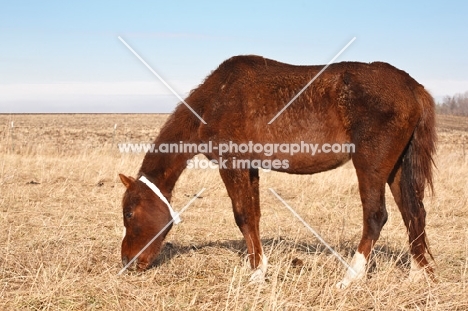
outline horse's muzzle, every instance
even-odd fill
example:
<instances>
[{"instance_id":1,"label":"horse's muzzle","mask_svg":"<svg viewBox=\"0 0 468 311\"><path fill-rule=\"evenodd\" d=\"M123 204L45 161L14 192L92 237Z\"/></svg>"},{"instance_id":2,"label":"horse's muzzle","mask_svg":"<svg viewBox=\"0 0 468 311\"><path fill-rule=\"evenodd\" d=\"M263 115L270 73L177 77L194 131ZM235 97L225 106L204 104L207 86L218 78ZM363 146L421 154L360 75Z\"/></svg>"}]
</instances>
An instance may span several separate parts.
<instances>
[{"instance_id":1,"label":"horse's muzzle","mask_svg":"<svg viewBox=\"0 0 468 311\"><path fill-rule=\"evenodd\" d=\"M147 269L149 265L147 262L141 262L137 260L134 261L127 267L130 261L127 256L123 256L122 259L122 265L128 269L126 270L132 271L136 270L137 271L143 271Z\"/></svg>"},{"instance_id":2,"label":"horse's muzzle","mask_svg":"<svg viewBox=\"0 0 468 311\"><path fill-rule=\"evenodd\" d=\"M122 264L125 268L126 267L129 261L127 256L123 256L122 259Z\"/></svg>"}]
</instances>

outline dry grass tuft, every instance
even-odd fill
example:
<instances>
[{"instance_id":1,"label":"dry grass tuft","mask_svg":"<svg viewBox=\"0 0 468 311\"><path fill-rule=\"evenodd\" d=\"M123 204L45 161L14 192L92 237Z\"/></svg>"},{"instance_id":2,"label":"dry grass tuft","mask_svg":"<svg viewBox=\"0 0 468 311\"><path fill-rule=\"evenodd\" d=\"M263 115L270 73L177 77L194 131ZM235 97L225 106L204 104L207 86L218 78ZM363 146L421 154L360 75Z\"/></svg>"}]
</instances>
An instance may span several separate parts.
<instances>
[{"instance_id":1,"label":"dry grass tuft","mask_svg":"<svg viewBox=\"0 0 468 311\"><path fill-rule=\"evenodd\" d=\"M468 118L439 117L439 153L437 157L436 196L426 200L428 215L428 234L434 256L438 282L416 284L405 282L409 267L407 239L402 220L390 195L387 199L389 218L375 251L369 278L338 292L334 286L344 273L344 268L293 216L267 189L272 187L315 229L340 253L349 261L361 235L361 208L354 171L351 164L330 172L309 176L298 176L276 173L261 173L262 237L270 262L266 284L248 285L250 270L245 260L246 252L242 237L234 222L227 194L217 171L185 171L178 183L173 197L173 207L179 209L204 186L208 190L182 216L183 222L173 228L156 268L143 273L129 273L119 276L122 221L120 201L124 189L116 177L119 172L134 175L138 170L144 154L120 154L111 141L152 141L167 116L156 115L0 115L0 310L30 309L35 310L181 310L468 310L468 233L467 228ZM9 127L11 120L15 125L12 133Z\"/></svg>"}]
</instances>

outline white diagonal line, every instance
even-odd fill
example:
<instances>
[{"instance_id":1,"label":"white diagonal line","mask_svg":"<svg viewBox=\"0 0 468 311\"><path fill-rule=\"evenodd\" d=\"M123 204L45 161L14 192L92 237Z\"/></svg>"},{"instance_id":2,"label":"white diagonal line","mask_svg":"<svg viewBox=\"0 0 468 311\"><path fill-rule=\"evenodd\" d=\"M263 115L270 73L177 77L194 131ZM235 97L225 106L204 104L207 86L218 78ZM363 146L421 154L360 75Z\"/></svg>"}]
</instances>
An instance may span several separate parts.
<instances>
[{"instance_id":1,"label":"white diagonal line","mask_svg":"<svg viewBox=\"0 0 468 311\"><path fill-rule=\"evenodd\" d=\"M335 60L337 58L351 45L356 38L357 37L353 37L348 43L345 47L344 47L326 64L309 82L291 99L286 106L281 109L268 123L269 124L270 124L280 115L308 88L315 80L318 77L328 68L328 66L332 64Z\"/></svg>"},{"instance_id":2,"label":"white diagonal line","mask_svg":"<svg viewBox=\"0 0 468 311\"><path fill-rule=\"evenodd\" d=\"M160 235L163 232L173 223L175 218L179 217L193 202L197 199L206 188L203 188L179 211L181 212L175 213L174 218L171 219L166 225L166 226L161 229L133 258L128 262L126 266L119 271L118 275L120 275L126 270L127 270L130 265L148 248Z\"/></svg>"},{"instance_id":3,"label":"white diagonal line","mask_svg":"<svg viewBox=\"0 0 468 311\"><path fill-rule=\"evenodd\" d=\"M293 215L301 221L307 229L309 229L322 244L328 248L337 259L355 275L357 275L356 271L342 258L340 254L333 249L321 236L300 217L295 210L292 209L275 191L271 188L268 189L293 213Z\"/></svg>"},{"instance_id":4,"label":"white diagonal line","mask_svg":"<svg viewBox=\"0 0 468 311\"><path fill-rule=\"evenodd\" d=\"M174 91L170 85L166 83L164 79L157 73L140 57L138 53L137 53L127 44L125 40L118 36L118 38L135 56L153 73L170 91L195 115L199 120L205 124L207 124L186 102L182 97L178 95L178 93Z\"/></svg>"}]
</instances>

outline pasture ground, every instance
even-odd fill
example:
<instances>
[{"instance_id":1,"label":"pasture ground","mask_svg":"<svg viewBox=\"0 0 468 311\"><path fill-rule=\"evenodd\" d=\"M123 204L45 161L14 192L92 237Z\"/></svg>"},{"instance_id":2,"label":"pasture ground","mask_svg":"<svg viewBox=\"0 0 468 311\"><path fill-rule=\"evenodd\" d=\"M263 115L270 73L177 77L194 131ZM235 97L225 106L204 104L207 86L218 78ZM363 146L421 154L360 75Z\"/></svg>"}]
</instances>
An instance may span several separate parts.
<instances>
[{"instance_id":1,"label":"pasture ground","mask_svg":"<svg viewBox=\"0 0 468 311\"><path fill-rule=\"evenodd\" d=\"M439 142L435 178L435 196L426 198L428 236L435 259L434 265L438 282L409 283L405 281L409 268L407 237L401 217L391 196L387 190L387 206L389 218L373 254L373 263L368 278L340 292L334 287L346 270L283 205L267 189L271 187L280 195L349 262L361 235L362 215L355 174L351 163L332 171L310 176L299 176L270 172L261 172L262 240L270 263L265 284L248 285L250 270L246 261L245 243L234 221L228 196L217 171L207 170L186 170L177 184L173 198L173 207L178 210L203 187L208 188L181 217L183 222L172 229L159 260L159 266L143 273L129 272L119 276L122 230L121 199L124 189L116 174L123 173L135 176L145 154L121 154L116 147L117 142L151 142L168 115L0 115L0 310L317 310L468 310L468 118L443 116L438 117Z\"/></svg>"}]
</instances>

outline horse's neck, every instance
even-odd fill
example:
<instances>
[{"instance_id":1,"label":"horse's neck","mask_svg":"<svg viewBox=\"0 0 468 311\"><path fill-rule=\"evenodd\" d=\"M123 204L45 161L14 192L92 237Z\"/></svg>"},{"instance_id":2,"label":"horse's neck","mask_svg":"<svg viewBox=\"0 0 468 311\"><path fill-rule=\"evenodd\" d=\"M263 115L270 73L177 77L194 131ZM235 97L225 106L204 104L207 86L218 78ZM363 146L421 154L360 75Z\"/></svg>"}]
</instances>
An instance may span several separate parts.
<instances>
[{"instance_id":1,"label":"horse's neck","mask_svg":"<svg viewBox=\"0 0 468 311\"><path fill-rule=\"evenodd\" d=\"M170 195L179 177L187 165L187 161L195 155L191 153L172 153L148 152L143 160L138 176L144 175L153 182L164 193ZM187 142L193 142L190 131L176 124L171 115L171 117L162 129L154 143L157 149L162 144L179 143L180 141Z\"/></svg>"}]
</instances>

